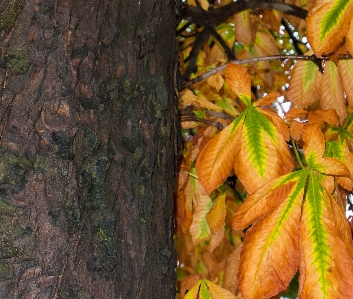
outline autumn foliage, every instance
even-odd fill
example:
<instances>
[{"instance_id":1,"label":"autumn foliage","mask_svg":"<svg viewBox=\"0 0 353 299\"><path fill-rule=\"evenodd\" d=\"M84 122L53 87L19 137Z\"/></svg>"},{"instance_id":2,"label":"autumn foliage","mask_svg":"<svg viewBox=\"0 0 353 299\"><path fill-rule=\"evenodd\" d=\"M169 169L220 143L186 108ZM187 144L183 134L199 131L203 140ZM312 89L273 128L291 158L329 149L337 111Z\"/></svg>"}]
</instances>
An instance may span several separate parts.
<instances>
[{"instance_id":1,"label":"autumn foliage","mask_svg":"<svg viewBox=\"0 0 353 299\"><path fill-rule=\"evenodd\" d=\"M353 53L353 2L347 0L317 1L236 1L220 0L213 2L188 0L183 9L183 19L178 28L181 63L185 89L180 93L180 106L184 143L183 157L180 166L176 205L176 247L179 253L177 273L178 298L231 298L260 299L284 296L291 298L353 298L353 246L351 226L346 217L346 206L353 187L353 61L351 57Z\"/></svg>"}]
</instances>

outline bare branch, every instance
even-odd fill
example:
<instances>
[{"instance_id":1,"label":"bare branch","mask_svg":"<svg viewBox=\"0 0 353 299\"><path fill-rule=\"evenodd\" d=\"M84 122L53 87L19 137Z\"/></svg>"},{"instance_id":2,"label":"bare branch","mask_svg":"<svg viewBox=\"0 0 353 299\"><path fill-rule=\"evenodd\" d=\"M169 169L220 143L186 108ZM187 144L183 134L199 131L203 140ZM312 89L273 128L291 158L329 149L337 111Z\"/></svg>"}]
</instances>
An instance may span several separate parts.
<instances>
[{"instance_id":1,"label":"bare branch","mask_svg":"<svg viewBox=\"0 0 353 299\"><path fill-rule=\"evenodd\" d=\"M201 75L191 80L184 83L184 88L188 87L209 77L217 73L226 68L226 66L228 63L239 64L239 65L251 63L256 63L261 61L280 60L296 59L297 60L308 60L314 62L318 67L321 72L322 70L321 61L328 61L331 59L328 57L317 58L315 55L308 56L300 55L273 55L271 56L266 56L262 57L250 58L242 60L237 60L229 62L225 64L217 67L208 72ZM352 56L348 55L341 55L338 59L352 59Z\"/></svg>"},{"instance_id":2,"label":"bare branch","mask_svg":"<svg viewBox=\"0 0 353 299\"><path fill-rule=\"evenodd\" d=\"M244 10L249 9L272 9L280 11L284 13L298 17L302 19L305 19L307 15L307 10L301 8L295 5L290 4L277 1L269 0L262 1L254 0L238 0L240 1L230 3L224 6L217 8L210 7L208 11L203 10L201 7L192 7L187 6L182 9L181 15L183 19L187 19L191 23L195 23L204 26L208 25L213 27L225 21L229 17Z\"/></svg>"},{"instance_id":3,"label":"bare branch","mask_svg":"<svg viewBox=\"0 0 353 299\"><path fill-rule=\"evenodd\" d=\"M298 55L304 55L303 51L300 49L298 40L297 39L294 35L294 33L291 29L289 25L285 19L283 18L282 17L281 23L284 27L293 43L293 45Z\"/></svg>"},{"instance_id":4,"label":"bare branch","mask_svg":"<svg viewBox=\"0 0 353 299\"><path fill-rule=\"evenodd\" d=\"M189 106L185 108L180 110L180 118L181 122L190 121L205 123L212 126L216 127L220 130L224 129L225 126L221 123L220 122L207 119L199 118L195 116L193 106ZM207 110L205 115L211 118L220 118L226 120L234 120L234 117L224 112L222 112Z\"/></svg>"},{"instance_id":5,"label":"bare branch","mask_svg":"<svg viewBox=\"0 0 353 299\"><path fill-rule=\"evenodd\" d=\"M202 47L203 44L211 34L220 42L228 58L234 60L234 54L214 28L236 13L249 9L272 9L281 11L287 14L296 16L303 19L307 16L307 11L297 6L277 1L271 0L260 1L254 0L240 0L218 8L210 7L208 11L206 11L200 7L196 7L184 6L181 13L181 18L188 20L187 25L196 24L206 29L201 32L196 34L196 38L189 56L189 65L186 72L185 77L189 78L196 68L196 62L197 56ZM179 32L180 34L186 28L186 24Z\"/></svg>"},{"instance_id":6,"label":"bare branch","mask_svg":"<svg viewBox=\"0 0 353 299\"><path fill-rule=\"evenodd\" d=\"M229 47L225 41L223 39L213 27L207 27L208 30L210 30L212 36L220 43L224 50L228 58L228 59L232 60L236 60L235 54L233 52Z\"/></svg>"}]
</instances>

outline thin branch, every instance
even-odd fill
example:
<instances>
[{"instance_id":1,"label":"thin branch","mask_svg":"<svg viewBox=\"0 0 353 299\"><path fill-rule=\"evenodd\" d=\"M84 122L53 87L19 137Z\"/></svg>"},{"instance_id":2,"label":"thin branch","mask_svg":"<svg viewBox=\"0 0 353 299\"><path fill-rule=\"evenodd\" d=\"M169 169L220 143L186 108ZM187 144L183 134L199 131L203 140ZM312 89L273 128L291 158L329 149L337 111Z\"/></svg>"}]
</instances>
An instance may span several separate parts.
<instances>
[{"instance_id":1,"label":"thin branch","mask_svg":"<svg viewBox=\"0 0 353 299\"><path fill-rule=\"evenodd\" d=\"M189 63L188 68L185 75L188 79L192 73L196 70L197 64L197 58L198 54L202 48L204 43L208 38L211 34L209 30L205 29L197 35L192 48L189 55Z\"/></svg>"},{"instance_id":2,"label":"thin branch","mask_svg":"<svg viewBox=\"0 0 353 299\"><path fill-rule=\"evenodd\" d=\"M287 21L283 18L282 17L281 23L284 27L293 43L293 45L298 55L304 55L303 51L300 49L299 44L297 39L294 35L293 31L290 27Z\"/></svg>"},{"instance_id":3,"label":"thin branch","mask_svg":"<svg viewBox=\"0 0 353 299\"><path fill-rule=\"evenodd\" d=\"M293 138L291 136L291 143L296 157L298 161L299 165L301 168L302 170L304 167L300 158L297 147Z\"/></svg>"},{"instance_id":4,"label":"thin branch","mask_svg":"<svg viewBox=\"0 0 353 299\"><path fill-rule=\"evenodd\" d=\"M206 114L208 117L219 118L226 120L234 120L234 117L224 112L221 112L208 110L207 109Z\"/></svg>"},{"instance_id":5,"label":"thin branch","mask_svg":"<svg viewBox=\"0 0 353 299\"><path fill-rule=\"evenodd\" d=\"M304 60L311 61L317 65L320 71L322 71L321 61L328 61L331 59L328 57L317 58L315 55L308 56L300 55L273 55L271 56L258 57L232 61L225 64L217 67L191 80L184 83L184 88L188 87L209 77L217 73L226 68L226 65L229 63L237 64L239 65L251 63L256 63L261 61L282 60L293 59L300 60ZM348 55L341 55L338 59L352 59L352 56Z\"/></svg>"},{"instance_id":6,"label":"thin branch","mask_svg":"<svg viewBox=\"0 0 353 299\"><path fill-rule=\"evenodd\" d=\"M265 0L267 1L249 0L238 0L240 1L230 3L224 6L216 8L210 7L207 12L200 7L196 7L184 6L181 12L181 18L186 19L191 23L195 23L206 27L208 25L214 27L219 24L224 22L227 18L235 14L248 9L272 9L280 11L286 14L295 16L300 18L305 19L307 15L307 10L301 8L295 5L290 4L277 1Z\"/></svg>"},{"instance_id":7,"label":"thin branch","mask_svg":"<svg viewBox=\"0 0 353 299\"><path fill-rule=\"evenodd\" d=\"M224 125L219 122L216 121L216 122L210 120L194 117L186 117L181 119L181 122L188 121L192 121L204 123L215 127L219 130L223 130L225 127Z\"/></svg>"},{"instance_id":8,"label":"thin branch","mask_svg":"<svg viewBox=\"0 0 353 299\"><path fill-rule=\"evenodd\" d=\"M214 28L219 24L223 23L229 17L239 12L249 9L272 9L281 11L287 14L296 16L303 19L307 16L307 11L297 6L277 1L269 0L262 1L252 0L240 0L218 8L212 7L207 11L198 6L196 7L184 6L181 13L181 17L186 20L191 24L196 24L206 29L196 35L195 42L189 56L189 65L185 75L187 79L196 69L196 63L197 57L204 43L211 34L220 42L229 59L234 59L234 53L230 50L228 46L219 35Z\"/></svg>"},{"instance_id":9,"label":"thin branch","mask_svg":"<svg viewBox=\"0 0 353 299\"><path fill-rule=\"evenodd\" d=\"M210 30L211 34L214 38L216 38L223 48L229 60L236 60L235 54L233 52L229 47L228 45L215 29L213 27L209 27L208 25L207 29Z\"/></svg>"},{"instance_id":10,"label":"thin branch","mask_svg":"<svg viewBox=\"0 0 353 299\"><path fill-rule=\"evenodd\" d=\"M210 120L196 117L194 113L194 110L192 106L189 106L185 108L180 110L180 118L181 122L190 121L194 121L208 124L215 127L219 130L223 130L225 126L221 123L217 121ZM213 111L207 110L206 112L206 116L213 118L220 118L226 120L234 120L234 117L224 112Z\"/></svg>"}]
</instances>

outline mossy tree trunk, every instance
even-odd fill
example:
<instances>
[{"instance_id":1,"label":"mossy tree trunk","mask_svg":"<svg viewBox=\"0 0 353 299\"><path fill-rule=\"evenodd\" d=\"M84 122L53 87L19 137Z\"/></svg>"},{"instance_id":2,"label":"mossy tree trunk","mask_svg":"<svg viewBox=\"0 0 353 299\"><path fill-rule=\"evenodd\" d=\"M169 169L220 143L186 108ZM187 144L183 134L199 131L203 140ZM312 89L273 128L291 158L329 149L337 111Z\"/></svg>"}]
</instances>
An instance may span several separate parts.
<instances>
[{"instance_id":1,"label":"mossy tree trunk","mask_svg":"<svg viewBox=\"0 0 353 299\"><path fill-rule=\"evenodd\" d=\"M174 35L177 8L173 0L2 0L0 4L0 218L0 298L58 298L97 299L174 298L174 276L175 256L173 245L173 195L176 171L177 117L173 78L177 55Z\"/></svg>"}]
</instances>

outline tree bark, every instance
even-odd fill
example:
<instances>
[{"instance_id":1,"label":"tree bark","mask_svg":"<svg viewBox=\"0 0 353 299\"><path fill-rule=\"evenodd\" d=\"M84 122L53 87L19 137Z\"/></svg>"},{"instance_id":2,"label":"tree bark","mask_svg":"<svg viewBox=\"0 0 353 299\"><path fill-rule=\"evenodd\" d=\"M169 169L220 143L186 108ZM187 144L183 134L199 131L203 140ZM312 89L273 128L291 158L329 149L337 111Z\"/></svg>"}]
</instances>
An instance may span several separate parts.
<instances>
[{"instance_id":1,"label":"tree bark","mask_svg":"<svg viewBox=\"0 0 353 299\"><path fill-rule=\"evenodd\" d=\"M1 0L0 8L0 190L0 298L108 299L113 298L175 298L175 254L173 240L173 195L176 171L178 131L177 100L174 94L174 70L177 60L177 49L174 35L178 6L171 0L33 0Z\"/></svg>"}]
</instances>

